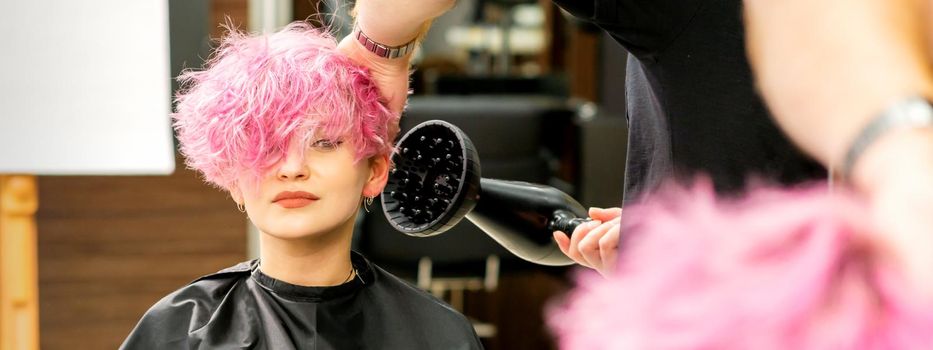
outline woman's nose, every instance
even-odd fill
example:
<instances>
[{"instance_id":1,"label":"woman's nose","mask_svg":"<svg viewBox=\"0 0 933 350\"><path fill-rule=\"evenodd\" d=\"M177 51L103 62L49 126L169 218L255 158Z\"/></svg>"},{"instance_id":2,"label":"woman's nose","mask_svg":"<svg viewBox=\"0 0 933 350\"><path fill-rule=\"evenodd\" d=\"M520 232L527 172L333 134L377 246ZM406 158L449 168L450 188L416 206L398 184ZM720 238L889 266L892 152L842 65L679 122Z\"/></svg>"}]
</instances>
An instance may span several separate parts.
<instances>
[{"instance_id":1,"label":"woman's nose","mask_svg":"<svg viewBox=\"0 0 933 350\"><path fill-rule=\"evenodd\" d=\"M277 178L281 180L302 180L308 178L308 167L301 154L296 151L289 151L286 155L284 160L280 164L277 173Z\"/></svg>"}]
</instances>

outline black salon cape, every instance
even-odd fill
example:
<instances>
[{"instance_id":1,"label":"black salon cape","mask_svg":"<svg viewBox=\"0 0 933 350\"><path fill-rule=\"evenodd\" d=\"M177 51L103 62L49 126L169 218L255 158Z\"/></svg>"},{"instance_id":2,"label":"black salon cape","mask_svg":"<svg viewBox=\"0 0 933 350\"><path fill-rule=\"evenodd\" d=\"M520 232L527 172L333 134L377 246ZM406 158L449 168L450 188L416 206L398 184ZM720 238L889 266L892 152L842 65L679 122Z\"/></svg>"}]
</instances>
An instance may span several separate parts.
<instances>
[{"instance_id":1,"label":"black salon cape","mask_svg":"<svg viewBox=\"0 0 933 350\"><path fill-rule=\"evenodd\" d=\"M245 262L201 278L163 298L146 313L122 345L121 349L360 349L483 349L471 324L464 316L432 296L410 285L369 262L361 255L353 252L352 261L359 277L342 285L330 287L306 287L289 284L272 278L259 271L257 260Z\"/></svg>"}]
</instances>

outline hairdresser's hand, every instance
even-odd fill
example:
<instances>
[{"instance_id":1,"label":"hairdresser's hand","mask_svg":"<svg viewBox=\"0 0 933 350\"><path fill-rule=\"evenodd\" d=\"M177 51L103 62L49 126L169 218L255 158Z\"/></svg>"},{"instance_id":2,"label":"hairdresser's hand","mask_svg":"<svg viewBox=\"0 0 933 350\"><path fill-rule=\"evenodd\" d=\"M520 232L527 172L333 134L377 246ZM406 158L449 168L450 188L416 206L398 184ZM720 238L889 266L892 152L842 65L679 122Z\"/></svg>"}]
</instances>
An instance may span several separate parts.
<instances>
[{"instance_id":1,"label":"hairdresser's hand","mask_svg":"<svg viewBox=\"0 0 933 350\"><path fill-rule=\"evenodd\" d=\"M620 224L621 208L611 208L607 209L595 208L590 208L589 214L592 221L579 225L573 232L572 237L568 237L564 232L554 231L554 239L563 253L581 265L595 269L605 277L613 271L616 265L620 233Z\"/></svg>"},{"instance_id":2,"label":"hairdresser's hand","mask_svg":"<svg viewBox=\"0 0 933 350\"><path fill-rule=\"evenodd\" d=\"M379 88L382 96L390 110L395 113L400 114L404 108L409 91L409 60L411 55L394 59L388 59L377 56L363 47L352 34L342 39L338 46L339 51L356 62L368 68L372 76Z\"/></svg>"},{"instance_id":3,"label":"hairdresser's hand","mask_svg":"<svg viewBox=\"0 0 933 350\"><path fill-rule=\"evenodd\" d=\"M928 27L930 12L920 10L922 0L745 0L749 56L756 75L757 84L779 124L799 145L826 165L837 168L859 131L875 116L892 103L912 95L933 97L930 58L923 33ZM877 234L870 242L885 253L885 261L897 265L907 278L929 297L933 298L933 228L933 132L914 130L894 132L878 140L863 153L853 170L850 184L869 200Z\"/></svg>"},{"instance_id":4,"label":"hairdresser's hand","mask_svg":"<svg viewBox=\"0 0 933 350\"><path fill-rule=\"evenodd\" d=\"M899 130L880 139L867 150L856 164L857 173L853 181L858 183L867 190L872 220L877 226L872 232L871 241L883 254L884 260L896 266L913 286L933 302L933 225L933 130L929 129Z\"/></svg>"},{"instance_id":5,"label":"hairdresser's hand","mask_svg":"<svg viewBox=\"0 0 933 350\"><path fill-rule=\"evenodd\" d=\"M401 46L425 35L433 19L443 14L455 5L455 0L357 0L351 13L355 18L355 26L376 42L389 46ZM369 68L390 110L399 114L403 111L409 92L409 68L412 54L394 59L387 59L378 57L366 50L352 34L340 41L337 49L362 65ZM392 138L398 133L398 125L393 125L394 129L389 131Z\"/></svg>"}]
</instances>

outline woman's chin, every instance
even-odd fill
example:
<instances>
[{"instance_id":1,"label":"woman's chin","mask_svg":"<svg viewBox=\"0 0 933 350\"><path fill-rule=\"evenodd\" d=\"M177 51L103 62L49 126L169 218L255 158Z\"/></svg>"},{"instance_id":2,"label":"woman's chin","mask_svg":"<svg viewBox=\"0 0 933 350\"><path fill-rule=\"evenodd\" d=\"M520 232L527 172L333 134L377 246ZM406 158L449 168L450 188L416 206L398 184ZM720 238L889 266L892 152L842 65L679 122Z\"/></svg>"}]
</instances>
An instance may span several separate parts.
<instances>
[{"instance_id":1,"label":"woman's chin","mask_svg":"<svg viewBox=\"0 0 933 350\"><path fill-rule=\"evenodd\" d=\"M294 216L292 217L277 217L273 220L267 220L257 225L261 232L278 239L285 240L312 239L327 239L342 232L352 232L353 215L345 220L335 220L331 218L324 220L309 216Z\"/></svg>"},{"instance_id":2,"label":"woman's chin","mask_svg":"<svg viewBox=\"0 0 933 350\"><path fill-rule=\"evenodd\" d=\"M283 223L281 222L261 230L263 232L278 239L289 240L313 238L326 236L328 232L334 231L333 228L329 229L318 225L313 225L306 223Z\"/></svg>"}]
</instances>

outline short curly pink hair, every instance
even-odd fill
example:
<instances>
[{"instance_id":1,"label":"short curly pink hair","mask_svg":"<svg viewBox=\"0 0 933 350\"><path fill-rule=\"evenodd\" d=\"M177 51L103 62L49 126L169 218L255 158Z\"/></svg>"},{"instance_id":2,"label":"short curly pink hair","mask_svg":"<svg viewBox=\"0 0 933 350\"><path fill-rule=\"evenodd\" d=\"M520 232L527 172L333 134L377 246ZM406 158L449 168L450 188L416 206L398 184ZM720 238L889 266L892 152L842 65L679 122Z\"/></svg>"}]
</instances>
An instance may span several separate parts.
<instances>
[{"instance_id":1,"label":"short curly pink hair","mask_svg":"<svg viewBox=\"0 0 933 350\"><path fill-rule=\"evenodd\" d=\"M252 36L233 30L224 38L204 70L192 70L182 73L178 78L186 87L176 95L177 111L173 115L175 129L188 166L202 173L207 182L228 190L238 185L238 178L245 174L257 182L268 171L283 159L293 141L306 145L318 138L341 139L354 144L356 160L389 153L393 150L389 124L398 123L398 114L390 112L381 101L379 92L367 69L356 64L336 50L336 41L333 36L302 22L294 22L275 34Z\"/></svg>"}]
</instances>

